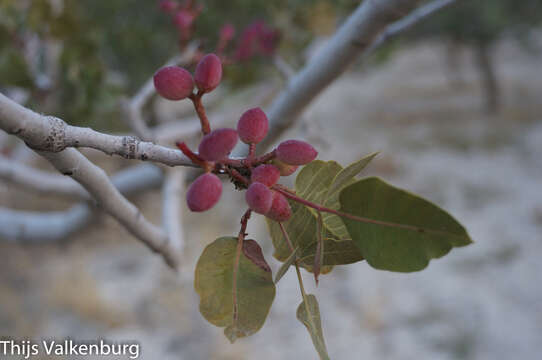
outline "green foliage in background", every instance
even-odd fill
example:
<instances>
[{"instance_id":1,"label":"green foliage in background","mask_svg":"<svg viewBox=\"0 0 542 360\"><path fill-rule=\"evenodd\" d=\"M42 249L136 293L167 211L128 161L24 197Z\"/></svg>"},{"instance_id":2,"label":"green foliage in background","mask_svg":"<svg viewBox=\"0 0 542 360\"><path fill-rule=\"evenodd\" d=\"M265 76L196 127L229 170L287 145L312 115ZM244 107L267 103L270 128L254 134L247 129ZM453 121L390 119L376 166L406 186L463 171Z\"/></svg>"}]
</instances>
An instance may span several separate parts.
<instances>
[{"instance_id":1,"label":"green foliage in background","mask_svg":"<svg viewBox=\"0 0 542 360\"><path fill-rule=\"evenodd\" d=\"M118 0L99 1L93 0L64 0L62 8L54 8L50 0L1 0L0 5L0 87L18 87L28 91L28 105L62 117L73 123L90 125L111 130L124 126L119 120L119 96L132 94L167 59L178 51L178 37L170 16L158 10L158 1ZM281 31L280 53L294 66L301 66L304 60L300 50L309 44L316 35L330 35L336 27L361 2L353 0L279 0L275 1L255 0L200 0L204 8L196 23L195 38L200 39L204 51L212 51L216 44L220 27L227 23L234 24L238 34L254 20L262 20ZM439 35L466 42L491 42L506 32L524 35L542 20L542 6L538 0L481 0L477 1L461 1L424 22L412 32L416 38ZM230 85L242 85L255 80L277 75L266 58L233 65L226 69L226 79ZM393 53L387 48L381 53L385 59ZM51 48L59 49L58 57L51 56ZM35 48L28 51L29 41Z\"/></svg>"},{"instance_id":2,"label":"green foliage in background","mask_svg":"<svg viewBox=\"0 0 542 360\"><path fill-rule=\"evenodd\" d=\"M120 96L133 94L150 75L178 50L178 35L170 17L158 9L158 1L118 0L99 1L93 0L64 0L59 8L54 8L50 0L1 0L0 8L0 87L18 87L28 91L27 105L63 118L73 124L87 125L106 130L117 130L125 126L120 119L118 101ZM259 0L235 0L226 2L219 0L201 0L204 8L196 23L195 38L201 40L204 51L212 51L216 44L220 27L227 23L233 24L239 36L243 28L255 20L262 20L281 31L281 50L293 63L298 65L299 50L310 42L315 29L322 29L321 22L331 22L334 28L337 14L344 14L357 5L357 1L343 0L338 2L318 0L281 0L274 2ZM226 79L230 85L241 85L265 77L278 75L269 65L268 59L257 59L252 61L234 64L226 69Z\"/></svg>"}]
</instances>

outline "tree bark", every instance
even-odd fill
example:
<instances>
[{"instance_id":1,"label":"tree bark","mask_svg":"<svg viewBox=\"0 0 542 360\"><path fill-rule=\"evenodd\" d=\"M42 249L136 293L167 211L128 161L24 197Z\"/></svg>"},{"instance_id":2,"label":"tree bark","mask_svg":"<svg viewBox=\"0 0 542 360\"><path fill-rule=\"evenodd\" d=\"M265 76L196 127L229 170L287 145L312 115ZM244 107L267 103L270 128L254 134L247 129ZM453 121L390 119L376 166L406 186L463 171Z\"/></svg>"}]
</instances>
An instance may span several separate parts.
<instances>
[{"instance_id":1,"label":"tree bark","mask_svg":"<svg viewBox=\"0 0 542 360\"><path fill-rule=\"evenodd\" d=\"M500 105L500 90L494 64L492 50L489 44L480 43L475 45L475 55L479 73L481 84L485 97L485 107L487 112L491 114L495 114L499 111Z\"/></svg>"}]
</instances>

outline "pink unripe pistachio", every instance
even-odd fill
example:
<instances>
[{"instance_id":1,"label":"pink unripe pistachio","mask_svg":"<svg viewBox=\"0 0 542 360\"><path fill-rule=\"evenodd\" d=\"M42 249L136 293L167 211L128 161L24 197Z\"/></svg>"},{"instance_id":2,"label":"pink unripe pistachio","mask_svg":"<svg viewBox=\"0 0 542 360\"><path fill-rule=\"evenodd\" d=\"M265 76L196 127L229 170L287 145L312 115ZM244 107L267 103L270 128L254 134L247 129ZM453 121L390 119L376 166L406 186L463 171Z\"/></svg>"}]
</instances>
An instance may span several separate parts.
<instances>
[{"instance_id":1,"label":"pink unripe pistachio","mask_svg":"<svg viewBox=\"0 0 542 360\"><path fill-rule=\"evenodd\" d=\"M264 139L267 134L269 126L268 119L265 113L259 108L250 109L243 113L238 122L237 127L238 133L241 141L247 144L255 143L255 144L260 142Z\"/></svg>"},{"instance_id":2,"label":"pink unripe pistachio","mask_svg":"<svg viewBox=\"0 0 542 360\"><path fill-rule=\"evenodd\" d=\"M215 89L219 84L221 80L222 76L222 66L221 61L217 55L213 54L207 54L201 59L197 65L194 78L197 86L200 91L207 93Z\"/></svg>"},{"instance_id":3,"label":"pink unripe pistachio","mask_svg":"<svg viewBox=\"0 0 542 360\"><path fill-rule=\"evenodd\" d=\"M263 164L258 166L252 171L251 176L251 182L258 182L263 184L269 187L277 183L280 177L280 173L278 168L272 165L268 164Z\"/></svg>"},{"instance_id":4,"label":"pink unripe pistachio","mask_svg":"<svg viewBox=\"0 0 542 360\"><path fill-rule=\"evenodd\" d=\"M269 211L265 215L269 218L276 221L280 222L287 221L291 216L291 209L289 204L286 198L281 194L273 190L273 199L271 207Z\"/></svg>"},{"instance_id":5,"label":"pink unripe pistachio","mask_svg":"<svg viewBox=\"0 0 542 360\"><path fill-rule=\"evenodd\" d=\"M174 16L173 21L178 30L183 31L185 31L189 29L192 25L195 19L195 14L189 11L185 10L179 10Z\"/></svg>"},{"instance_id":6,"label":"pink unripe pistachio","mask_svg":"<svg viewBox=\"0 0 542 360\"><path fill-rule=\"evenodd\" d=\"M180 100L188 97L193 92L194 82L192 75L186 69L175 66L168 66L160 69L156 72L153 78L155 89L161 96L169 100Z\"/></svg>"},{"instance_id":7,"label":"pink unripe pistachio","mask_svg":"<svg viewBox=\"0 0 542 360\"><path fill-rule=\"evenodd\" d=\"M270 209L272 205L273 199L273 192L264 184L257 182L253 182L248 188L245 194L245 199L249 207L255 212L261 214L266 214Z\"/></svg>"},{"instance_id":8,"label":"pink unripe pistachio","mask_svg":"<svg viewBox=\"0 0 542 360\"><path fill-rule=\"evenodd\" d=\"M220 32L219 36L222 41L228 42L233 39L233 38L235 34L235 29L233 25L228 23L229 24L225 24L220 30Z\"/></svg>"},{"instance_id":9,"label":"pink unripe pistachio","mask_svg":"<svg viewBox=\"0 0 542 360\"><path fill-rule=\"evenodd\" d=\"M288 176L292 174L298 169L298 165L289 165L275 158L271 162L271 164L278 168L281 176Z\"/></svg>"},{"instance_id":10,"label":"pink unripe pistachio","mask_svg":"<svg viewBox=\"0 0 542 360\"><path fill-rule=\"evenodd\" d=\"M238 137L237 133L234 129L226 128L218 129L212 131L203 137L199 145L198 151L200 156L205 160L210 161L217 161L226 158L231 152L237 143L238 141Z\"/></svg>"},{"instance_id":11,"label":"pink unripe pistachio","mask_svg":"<svg viewBox=\"0 0 542 360\"><path fill-rule=\"evenodd\" d=\"M165 12L172 12L177 6L176 2L172 0L161 0L159 4L160 9Z\"/></svg>"},{"instance_id":12,"label":"pink unripe pistachio","mask_svg":"<svg viewBox=\"0 0 542 360\"><path fill-rule=\"evenodd\" d=\"M310 162L315 159L318 153L311 145L306 142L298 140L288 140L279 144L276 150L276 155L277 159L287 164L292 165L304 165Z\"/></svg>"},{"instance_id":13,"label":"pink unripe pistachio","mask_svg":"<svg viewBox=\"0 0 542 360\"><path fill-rule=\"evenodd\" d=\"M190 210L196 212L202 212L211 208L219 201L222 190L222 184L219 178L215 174L209 173L205 173L197 178L190 186L186 194L187 204Z\"/></svg>"}]
</instances>

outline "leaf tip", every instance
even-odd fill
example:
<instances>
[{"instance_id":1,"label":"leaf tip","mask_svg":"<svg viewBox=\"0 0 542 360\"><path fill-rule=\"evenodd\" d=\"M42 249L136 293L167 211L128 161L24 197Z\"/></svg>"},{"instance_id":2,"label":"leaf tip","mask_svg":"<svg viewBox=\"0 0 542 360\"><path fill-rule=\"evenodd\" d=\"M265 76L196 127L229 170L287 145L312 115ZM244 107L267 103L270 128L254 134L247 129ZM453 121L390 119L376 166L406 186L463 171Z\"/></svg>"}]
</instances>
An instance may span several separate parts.
<instances>
[{"instance_id":1,"label":"leaf tip","mask_svg":"<svg viewBox=\"0 0 542 360\"><path fill-rule=\"evenodd\" d=\"M230 342L232 344L238 339L238 335L233 327L232 328L231 326L224 329L224 334L226 337Z\"/></svg>"}]
</instances>

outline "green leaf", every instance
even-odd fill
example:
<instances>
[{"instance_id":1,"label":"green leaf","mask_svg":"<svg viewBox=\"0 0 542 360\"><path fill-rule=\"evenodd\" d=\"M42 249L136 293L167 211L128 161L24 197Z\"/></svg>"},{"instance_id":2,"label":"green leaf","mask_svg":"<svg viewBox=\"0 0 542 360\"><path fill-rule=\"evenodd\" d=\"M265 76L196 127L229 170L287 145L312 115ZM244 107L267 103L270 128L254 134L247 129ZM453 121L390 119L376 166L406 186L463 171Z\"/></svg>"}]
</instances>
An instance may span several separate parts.
<instances>
[{"instance_id":1,"label":"green leaf","mask_svg":"<svg viewBox=\"0 0 542 360\"><path fill-rule=\"evenodd\" d=\"M326 347L321 324L321 320L318 303L316 298L313 294L309 294L304 297L302 302L297 309L297 319L303 323L309 332L314 345L319 355L321 360L329 360Z\"/></svg>"},{"instance_id":2,"label":"green leaf","mask_svg":"<svg viewBox=\"0 0 542 360\"><path fill-rule=\"evenodd\" d=\"M274 283L277 284L280 280L286 273L291 265L295 262L296 259L298 254L299 248L296 248L291 254L284 262L279 269L276 274Z\"/></svg>"},{"instance_id":3,"label":"green leaf","mask_svg":"<svg viewBox=\"0 0 542 360\"><path fill-rule=\"evenodd\" d=\"M373 153L366 156L360 160L351 164L342 170L336 175L328 189L327 193L323 202L323 205L329 208L336 210L340 209L339 194L342 189L356 181L355 177L367 166L378 153ZM350 236L342 220L339 216L329 213L323 213L323 218L326 228L339 239L344 240L350 240Z\"/></svg>"},{"instance_id":4,"label":"green leaf","mask_svg":"<svg viewBox=\"0 0 542 360\"><path fill-rule=\"evenodd\" d=\"M346 241L324 240L323 263L328 266L343 265L354 263L363 260L363 259L358 248L353 241ZM315 257L317 244L313 243L312 245L301 252L298 260L304 264L314 264L314 259ZM323 268L321 274L326 273Z\"/></svg>"},{"instance_id":5,"label":"green leaf","mask_svg":"<svg viewBox=\"0 0 542 360\"><path fill-rule=\"evenodd\" d=\"M316 225L316 220L308 210L303 206L293 201L289 201L292 211L292 215L290 219L282 224L283 225L290 238L294 247L300 248L301 250L315 243ZM278 260L283 262L288 258L291 253L290 248L284 239L278 223L270 219L266 218L270 235L272 239L275 250L273 256Z\"/></svg>"},{"instance_id":6,"label":"green leaf","mask_svg":"<svg viewBox=\"0 0 542 360\"><path fill-rule=\"evenodd\" d=\"M303 167L296 178L296 194L301 197L310 201L319 202L323 197L336 174L342 169L340 165L333 161L327 162L316 160ZM305 206L293 201L289 201L292 211L292 215L290 219L283 224L294 246L303 249L309 246L316 241L317 222L315 214L313 215ZM291 251L284 239L280 228L276 222L267 219L267 221L275 249L274 255L279 261L283 261L290 255Z\"/></svg>"},{"instance_id":7,"label":"green leaf","mask_svg":"<svg viewBox=\"0 0 542 360\"><path fill-rule=\"evenodd\" d=\"M295 186L297 195L309 201L318 203L322 202L326 195L329 187L335 177L342 169L341 165L334 161L325 162L320 160L316 160L303 167L303 168L296 177Z\"/></svg>"},{"instance_id":8,"label":"green leaf","mask_svg":"<svg viewBox=\"0 0 542 360\"><path fill-rule=\"evenodd\" d=\"M328 189L327 193L326 198L330 198L336 195L338 196L339 192L347 185L351 184L352 179L360 173L372 160L379 152L375 152L366 156L360 160L356 161L340 171L335 177L332 182Z\"/></svg>"},{"instance_id":9,"label":"green leaf","mask_svg":"<svg viewBox=\"0 0 542 360\"><path fill-rule=\"evenodd\" d=\"M292 217L283 224L294 246L298 247L305 260L299 264L311 272L314 265L314 256L316 249L317 235L317 215L304 206L294 201L289 201L292 211ZM334 178L343 168L334 161L327 162L316 160L302 168L296 179L296 194L303 198L316 203L322 203ZM357 262L363 259L357 248L349 241L341 241L328 230L324 225L324 234L325 239L323 256L324 260L321 273L329 272L329 265L335 265L352 263L355 257ZM283 262L290 256L291 251L283 236L278 224L274 221L266 219L275 250L274 257ZM330 258L327 254L327 249L333 249L333 264L325 262ZM344 256L344 262L340 261Z\"/></svg>"},{"instance_id":10,"label":"green leaf","mask_svg":"<svg viewBox=\"0 0 542 360\"><path fill-rule=\"evenodd\" d=\"M238 338L248 336L258 331L264 323L275 295L275 289L270 268L263 257L260 246L253 240L245 240L240 254L237 272L235 268L238 239L234 237L223 237L216 240L205 248L197 264L195 274L195 288L200 298L200 311L207 321L219 327L226 327L224 333L232 343ZM234 289L234 273L237 274L237 285Z\"/></svg>"},{"instance_id":11,"label":"green leaf","mask_svg":"<svg viewBox=\"0 0 542 360\"><path fill-rule=\"evenodd\" d=\"M443 257L454 247L466 246L472 242L464 228L453 217L437 206L418 196L392 186L377 178L373 177L361 180L343 189L340 195L341 211L366 219L363 222L342 217L352 239L359 248L363 256L373 268L401 272L409 272L422 270L426 267L431 259Z\"/></svg>"}]
</instances>

